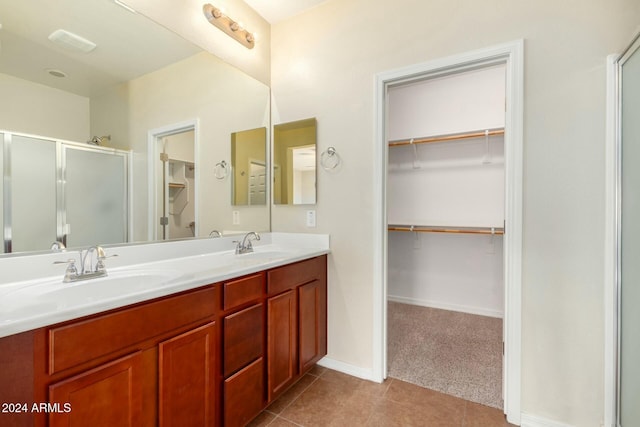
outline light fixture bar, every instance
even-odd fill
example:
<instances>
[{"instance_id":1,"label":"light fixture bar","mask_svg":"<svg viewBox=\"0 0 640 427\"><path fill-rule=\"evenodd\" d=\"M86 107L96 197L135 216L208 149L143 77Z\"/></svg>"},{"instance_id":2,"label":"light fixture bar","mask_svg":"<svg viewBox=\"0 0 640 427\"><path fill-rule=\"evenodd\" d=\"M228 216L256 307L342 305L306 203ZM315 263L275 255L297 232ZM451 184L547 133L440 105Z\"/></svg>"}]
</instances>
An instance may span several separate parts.
<instances>
[{"instance_id":1,"label":"light fixture bar","mask_svg":"<svg viewBox=\"0 0 640 427\"><path fill-rule=\"evenodd\" d=\"M203 12L209 23L217 27L237 41L249 49L253 48L255 44L255 39L252 33L243 28L235 21L222 13L222 11L210 4L203 4Z\"/></svg>"}]
</instances>

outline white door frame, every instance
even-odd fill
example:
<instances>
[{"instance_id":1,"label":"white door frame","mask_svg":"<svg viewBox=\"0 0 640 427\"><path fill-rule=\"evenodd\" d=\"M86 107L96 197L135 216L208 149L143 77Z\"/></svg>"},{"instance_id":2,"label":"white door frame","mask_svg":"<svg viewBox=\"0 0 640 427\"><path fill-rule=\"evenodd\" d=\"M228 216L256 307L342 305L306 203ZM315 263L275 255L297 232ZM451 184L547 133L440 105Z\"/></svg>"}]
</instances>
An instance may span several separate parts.
<instances>
[{"instance_id":1,"label":"white door frame","mask_svg":"<svg viewBox=\"0 0 640 427\"><path fill-rule=\"evenodd\" d=\"M194 218L195 224L194 233L196 237L198 236L199 220L199 192L199 122L197 118L149 130L147 136L148 141L147 146L148 160L147 158L148 170L148 230L147 235L150 242L158 239L157 232L157 223L158 218L157 205L157 185L156 178L157 168L160 152L156 143L157 139L162 137L193 130L194 132L194 162L195 166L194 177Z\"/></svg>"},{"instance_id":2,"label":"white door frame","mask_svg":"<svg viewBox=\"0 0 640 427\"><path fill-rule=\"evenodd\" d=\"M523 142L524 40L517 40L512 42L377 74L375 80L375 119L374 201L373 300L373 364L372 375L374 380L381 382L387 375L387 316L386 309L387 287L387 239L386 188L388 147L386 141L386 124L387 86L429 76L434 76L495 63L506 63L505 162L505 202L504 269L505 291L504 332L504 367L505 377L503 381L504 411L509 422L519 425L521 417L521 292L523 172Z\"/></svg>"}]
</instances>

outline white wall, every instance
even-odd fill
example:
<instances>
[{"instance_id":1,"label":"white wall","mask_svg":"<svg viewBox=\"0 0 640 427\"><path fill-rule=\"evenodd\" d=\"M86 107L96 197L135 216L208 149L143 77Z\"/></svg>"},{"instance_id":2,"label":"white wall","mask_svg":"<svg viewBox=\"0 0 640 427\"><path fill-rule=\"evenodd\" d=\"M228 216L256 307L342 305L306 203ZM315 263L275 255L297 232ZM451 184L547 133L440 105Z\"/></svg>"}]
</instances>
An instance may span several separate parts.
<instances>
[{"instance_id":1,"label":"white wall","mask_svg":"<svg viewBox=\"0 0 640 427\"><path fill-rule=\"evenodd\" d=\"M89 119L89 99L85 97L31 82L5 74L0 74L0 129L73 141L84 142L90 138Z\"/></svg>"},{"instance_id":2,"label":"white wall","mask_svg":"<svg viewBox=\"0 0 640 427\"><path fill-rule=\"evenodd\" d=\"M524 210L522 372L522 411L580 427L598 427L603 419L603 316L602 298L603 266L605 99L605 57L623 48L630 41L640 21L640 3L635 0L564 2L550 1L440 1L399 0L391 4L361 0L331 0L311 10L272 27L272 67L273 115L275 123L316 116L318 120L318 151L334 145L344 161L340 172L331 174L318 171L317 232L331 234L332 255L329 264L329 357L365 370L372 368L372 333L373 229L374 79L375 73L519 39L525 38ZM304 208L275 206L272 219L274 231L304 231Z\"/></svg>"},{"instance_id":3,"label":"white wall","mask_svg":"<svg viewBox=\"0 0 640 427\"><path fill-rule=\"evenodd\" d=\"M388 241L388 298L394 301L494 317L503 317L504 292L503 267L503 236L460 234L389 232Z\"/></svg>"},{"instance_id":4,"label":"white wall","mask_svg":"<svg viewBox=\"0 0 640 427\"><path fill-rule=\"evenodd\" d=\"M504 64L399 85L388 89L388 141L483 130L504 127L505 105L505 76L506 68Z\"/></svg>"}]
</instances>

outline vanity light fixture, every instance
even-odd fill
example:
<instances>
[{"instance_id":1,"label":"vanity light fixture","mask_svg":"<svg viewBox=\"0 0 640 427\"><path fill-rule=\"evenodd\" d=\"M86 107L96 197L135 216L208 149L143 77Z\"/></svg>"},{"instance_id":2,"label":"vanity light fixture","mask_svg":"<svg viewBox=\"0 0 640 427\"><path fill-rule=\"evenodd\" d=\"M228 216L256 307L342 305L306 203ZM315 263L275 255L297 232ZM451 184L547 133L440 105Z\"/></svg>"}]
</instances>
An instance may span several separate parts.
<instances>
[{"instance_id":1,"label":"vanity light fixture","mask_svg":"<svg viewBox=\"0 0 640 427\"><path fill-rule=\"evenodd\" d=\"M203 5L203 13L208 21L213 25L217 27L237 41L249 49L253 48L255 44L255 38L253 34L245 29L237 22L227 16L219 9L208 3Z\"/></svg>"}]
</instances>

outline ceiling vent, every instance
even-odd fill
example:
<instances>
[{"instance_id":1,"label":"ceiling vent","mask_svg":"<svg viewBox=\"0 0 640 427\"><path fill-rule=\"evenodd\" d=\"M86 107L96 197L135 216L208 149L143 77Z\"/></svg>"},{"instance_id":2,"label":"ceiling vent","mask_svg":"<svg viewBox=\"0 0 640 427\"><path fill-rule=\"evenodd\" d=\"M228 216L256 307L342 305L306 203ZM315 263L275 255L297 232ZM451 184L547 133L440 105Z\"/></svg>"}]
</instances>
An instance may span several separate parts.
<instances>
[{"instance_id":1,"label":"ceiling vent","mask_svg":"<svg viewBox=\"0 0 640 427\"><path fill-rule=\"evenodd\" d=\"M49 35L48 39L53 42L67 49L72 50L77 52L88 53L96 48L96 44L82 37L68 31L62 29L58 29Z\"/></svg>"}]
</instances>

